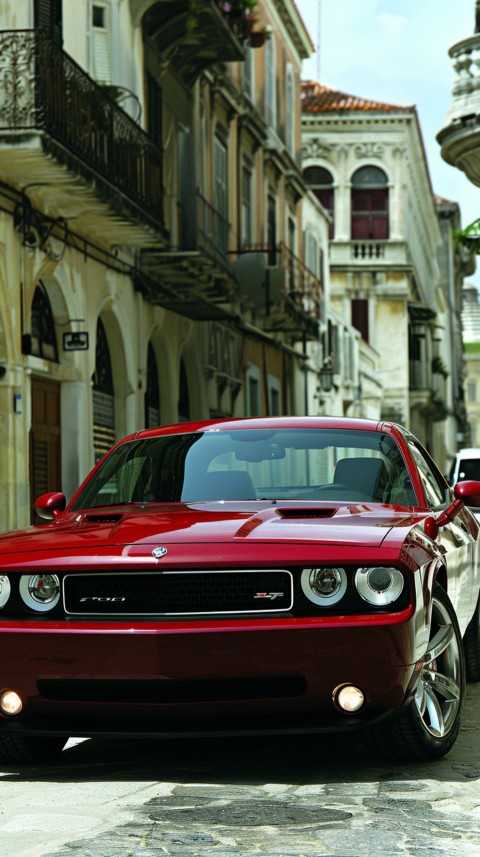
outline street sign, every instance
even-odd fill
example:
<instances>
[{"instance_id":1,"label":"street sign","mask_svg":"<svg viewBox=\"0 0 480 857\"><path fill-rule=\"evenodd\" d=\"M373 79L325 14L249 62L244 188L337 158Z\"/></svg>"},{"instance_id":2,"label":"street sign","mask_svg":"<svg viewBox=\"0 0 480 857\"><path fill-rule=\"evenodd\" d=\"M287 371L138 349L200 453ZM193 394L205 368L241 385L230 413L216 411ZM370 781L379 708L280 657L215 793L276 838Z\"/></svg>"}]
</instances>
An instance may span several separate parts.
<instances>
[{"instance_id":1,"label":"street sign","mask_svg":"<svg viewBox=\"0 0 480 857\"><path fill-rule=\"evenodd\" d=\"M63 347L64 351L88 350L89 346L89 334L85 330L80 332L65 332L63 335Z\"/></svg>"}]
</instances>

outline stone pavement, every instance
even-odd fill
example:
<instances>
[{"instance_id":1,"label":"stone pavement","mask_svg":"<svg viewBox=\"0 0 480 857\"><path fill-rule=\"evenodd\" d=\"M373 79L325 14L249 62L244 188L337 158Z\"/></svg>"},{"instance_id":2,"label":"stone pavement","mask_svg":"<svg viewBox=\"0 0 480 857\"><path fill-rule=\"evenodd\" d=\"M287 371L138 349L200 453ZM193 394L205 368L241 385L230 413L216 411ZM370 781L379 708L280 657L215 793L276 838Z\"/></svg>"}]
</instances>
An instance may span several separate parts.
<instances>
[{"instance_id":1,"label":"stone pavement","mask_svg":"<svg viewBox=\"0 0 480 857\"><path fill-rule=\"evenodd\" d=\"M443 761L425 764L386 762L371 758L355 743L339 737L314 736L298 739L287 738L162 742L86 742L65 753L65 763L54 768L6 769L0 776L0 855L9 857L200 857L289 857L480 857L480 686L470 686L461 735L454 749Z\"/></svg>"}]
</instances>

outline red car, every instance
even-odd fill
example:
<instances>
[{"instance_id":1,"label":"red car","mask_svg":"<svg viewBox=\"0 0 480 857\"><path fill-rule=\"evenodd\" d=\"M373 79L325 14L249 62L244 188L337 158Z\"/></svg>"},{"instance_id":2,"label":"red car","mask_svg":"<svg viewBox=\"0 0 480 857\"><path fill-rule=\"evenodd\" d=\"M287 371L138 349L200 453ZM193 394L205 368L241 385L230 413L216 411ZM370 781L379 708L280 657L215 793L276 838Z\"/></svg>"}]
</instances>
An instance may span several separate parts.
<instances>
[{"instance_id":1,"label":"red car","mask_svg":"<svg viewBox=\"0 0 480 857\"><path fill-rule=\"evenodd\" d=\"M0 755L9 762L26 762L59 755L68 736L164 737L361 730L369 743L391 754L420 759L440 757L451 749L459 732L466 679L480 680L480 578L477 563L478 525L468 506L480 506L480 482L466 481L450 487L425 450L407 430L390 423L349 419L308 417L231 420L184 424L139 432L119 442L94 469L68 504L61 493L44 494L34 506L46 523L0 537Z\"/></svg>"}]
</instances>

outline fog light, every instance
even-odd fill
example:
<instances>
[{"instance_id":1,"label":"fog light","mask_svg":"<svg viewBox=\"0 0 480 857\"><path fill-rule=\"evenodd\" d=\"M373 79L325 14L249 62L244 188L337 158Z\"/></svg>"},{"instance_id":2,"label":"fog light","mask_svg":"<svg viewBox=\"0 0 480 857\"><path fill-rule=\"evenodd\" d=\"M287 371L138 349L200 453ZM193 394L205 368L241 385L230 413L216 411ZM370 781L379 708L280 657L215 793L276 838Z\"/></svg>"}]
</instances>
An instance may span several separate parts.
<instances>
[{"instance_id":1,"label":"fog light","mask_svg":"<svg viewBox=\"0 0 480 857\"><path fill-rule=\"evenodd\" d=\"M364 704L365 699L363 692L358 687L350 685L343 685L340 689L336 689L333 694L335 703L344 711L348 713L356 713Z\"/></svg>"},{"instance_id":2,"label":"fog light","mask_svg":"<svg viewBox=\"0 0 480 857\"><path fill-rule=\"evenodd\" d=\"M23 707L22 701L19 695L14 691L6 689L0 693L0 708L3 713L9 715L18 715L21 711Z\"/></svg>"}]
</instances>

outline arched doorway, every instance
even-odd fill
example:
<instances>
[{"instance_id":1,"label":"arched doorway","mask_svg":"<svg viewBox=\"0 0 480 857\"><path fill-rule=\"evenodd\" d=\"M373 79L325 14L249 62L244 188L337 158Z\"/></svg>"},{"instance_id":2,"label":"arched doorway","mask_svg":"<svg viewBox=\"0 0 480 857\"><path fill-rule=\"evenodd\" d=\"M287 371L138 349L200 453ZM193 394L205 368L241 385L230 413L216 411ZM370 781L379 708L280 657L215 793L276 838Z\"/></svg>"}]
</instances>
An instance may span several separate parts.
<instances>
[{"instance_id":1,"label":"arched doorway","mask_svg":"<svg viewBox=\"0 0 480 857\"><path fill-rule=\"evenodd\" d=\"M95 458L95 464L108 451L115 441L115 406L113 373L109 346L104 326L100 318L97 323L95 367L93 378L93 438Z\"/></svg>"},{"instance_id":2,"label":"arched doorway","mask_svg":"<svg viewBox=\"0 0 480 857\"><path fill-rule=\"evenodd\" d=\"M29 443L30 495L31 507L38 496L50 490L61 490L61 428L60 405L60 384L48 378L32 376L31 385L31 425ZM58 363L58 350L54 319L49 298L44 286L41 282L35 290L31 308L30 324L31 334L30 353L35 356Z\"/></svg>"}]
</instances>

